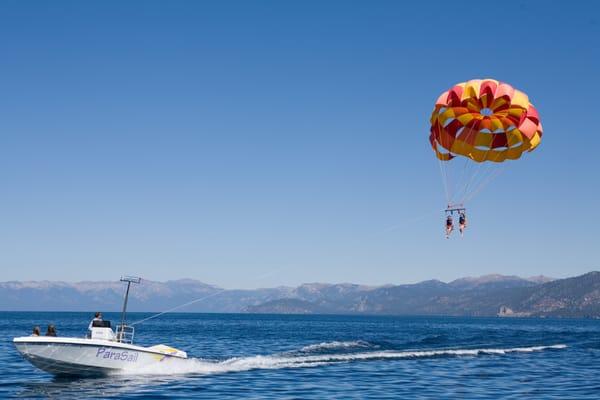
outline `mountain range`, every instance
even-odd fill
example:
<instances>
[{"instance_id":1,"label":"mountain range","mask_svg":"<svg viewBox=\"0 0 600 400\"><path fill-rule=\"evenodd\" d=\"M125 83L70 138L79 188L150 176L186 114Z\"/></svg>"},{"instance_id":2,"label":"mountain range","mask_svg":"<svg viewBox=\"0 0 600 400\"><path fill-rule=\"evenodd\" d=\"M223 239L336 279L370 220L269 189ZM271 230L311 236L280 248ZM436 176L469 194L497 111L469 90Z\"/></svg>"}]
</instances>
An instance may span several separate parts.
<instances>
[{"instance_id":1,"label":"mountain range","mask_svg":"<svg viewBox=\"0 0 600 400\"><path fill-rule=\"evenodd\" d=\"M327 314L422 315L479 316L600 317L600 272L595 271L580 276L564 279L553 279L542 276L522 278L516 276L492 275L462 278L446 283L436 280L429 280L414 284L373 286L346 283L338 284L308 283L295 287L282 287L247 290L227 290L195 280L185 279L164 282L144 281L132 289L128 306L131 311L163 311L191 302L177 312L223 312ZM122 304L124 284L117 281L91 281L74 283L46 281L12 281L0 283L0 311L118 311Z\"/></svg>"}]
</instances>

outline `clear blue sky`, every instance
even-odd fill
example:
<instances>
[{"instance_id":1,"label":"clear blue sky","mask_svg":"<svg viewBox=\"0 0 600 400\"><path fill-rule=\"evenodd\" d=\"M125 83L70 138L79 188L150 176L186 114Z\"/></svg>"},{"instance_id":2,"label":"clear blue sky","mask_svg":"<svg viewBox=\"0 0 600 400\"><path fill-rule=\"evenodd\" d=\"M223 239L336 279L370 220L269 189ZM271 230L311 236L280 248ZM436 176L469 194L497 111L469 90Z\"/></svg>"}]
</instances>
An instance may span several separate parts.
<instances>
[{"instance_id":1,"label":"clear blue sky","mask_svg":"<svg viewBox=\"0 0 600 400\"><path fill-rule=\"evenodd\" d=\"M117 279L122 272L159 280L188 277L227 287L259 287L308 282L400 283L492 273L567 277L600 268L600 186L598 108L600 86L600 3L596 2L407 2L287 1L63 2L3 1L0 12L0 280L52 280ZM428 144L428 121L435 99L452 84L478 77L494 77L527 92L541 114L546 134L539 149L513 164L469 205L471 226L465 239L444 240L442 232L444 197L438 166Z\"/></svg>"}]
</instances>

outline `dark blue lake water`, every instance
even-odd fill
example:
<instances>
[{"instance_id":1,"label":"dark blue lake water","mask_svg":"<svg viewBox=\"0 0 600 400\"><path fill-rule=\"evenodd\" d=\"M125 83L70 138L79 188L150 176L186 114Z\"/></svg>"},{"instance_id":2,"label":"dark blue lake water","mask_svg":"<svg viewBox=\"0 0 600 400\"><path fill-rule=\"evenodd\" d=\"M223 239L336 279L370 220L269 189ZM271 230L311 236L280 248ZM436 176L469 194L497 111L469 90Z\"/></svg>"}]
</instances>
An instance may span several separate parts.
<instances>
[{"instance_id":1,"label":"dark blue lake water","mask_svg":"<svg viewBox=\"0 0 600 400\"><path fill-rule=\"evenodd\" d=\"M292 398L305 399L356 398L399 399L425 398L498 399L549 398L600 399L600 320L586 320L410 317L298 316L275 315L169 314L139 325L136 332L137 343L143 345L163 343L185 350L192 359L183 363L149 371L142 375L121 375L104 378L58 379L36 369L21 358L12 345L11 338L29 334L34 325L56 324L59 335L83 336L91 315L83 313L0 313L0 397L41 398L204 398ZM138 320L150 314L131 313L130 321ZM105 319L118 320L117 314L105 314Z\"/></svg>"}]
</instances>

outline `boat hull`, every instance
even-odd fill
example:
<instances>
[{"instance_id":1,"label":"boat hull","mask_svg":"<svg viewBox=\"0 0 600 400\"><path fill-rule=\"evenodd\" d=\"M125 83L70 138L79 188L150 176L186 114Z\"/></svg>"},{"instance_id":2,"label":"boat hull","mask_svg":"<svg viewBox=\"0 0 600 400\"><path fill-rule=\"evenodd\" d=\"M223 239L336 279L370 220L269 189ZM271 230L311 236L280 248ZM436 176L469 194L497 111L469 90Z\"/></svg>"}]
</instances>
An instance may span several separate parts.
<instances>
[{"instance_id":1,"label":"boat hull","mask_svg":"<svg viewBox=\"0 0 600 400\"><path fill-rule=\"evenodd\" d=\"M180 359L184 357L153 351L143 347L121 343L100 340L56 338L45 337L33 338L27 337L25 338L15 338L14 343L18 351L32 364L42 370L55 375L90 376L99 376L126 371L135 371L151 365L164 362L169 359Z\"/></svg>"}]
</instances>

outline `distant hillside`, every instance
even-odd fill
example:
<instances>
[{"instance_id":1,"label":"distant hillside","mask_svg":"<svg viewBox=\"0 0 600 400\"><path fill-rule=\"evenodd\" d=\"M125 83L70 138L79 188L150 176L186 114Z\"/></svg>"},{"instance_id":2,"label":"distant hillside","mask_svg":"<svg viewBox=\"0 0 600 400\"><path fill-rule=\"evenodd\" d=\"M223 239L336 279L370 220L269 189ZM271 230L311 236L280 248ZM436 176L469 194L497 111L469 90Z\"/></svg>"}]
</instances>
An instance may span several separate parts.
<instances>
[{"instance_id":1,"label":"distant hillside","mask_svg":"<svg viewBox=\"0 0 600 400\"><path fill-rule=\"evenodd\" d=\"M427 281L411 285L403 285L377 288L359 293L350 293L342 299L325 296L302 304L302 313L332 313L410 315L494 316L509 316L600 317L600 272L591 272L582 276L552 281L546 278L525 279L509 276L493 275L476 278L462 278L449 283L437 281ZM268 313L273 312L283 313L289 299L281 299L246 308L248 312Z\"/></svg>"},{"instance_id":2,"label":"distant hillside","mask_svg":"<svg viewBox=\"0 0 600 400\"><path fill-rule=\"evenodd\" d=\"M327 314L377 314L386 315L523 316L600 317L600 272L592 272L578 277L556 280L544 277L522 278L514 276L490 275L474 278L463 278L447 283L431 280L413 284L380 286L374 287L347 283L341 284L310 283L295 287L284 287L249 290L226 290L197 281L188 279L163 282L144 281L135 287L130 296L130 310L135 311L161 311L198 299L195 303L180 310L184 312L225 312ZM123 284L119 282L82 282L76 283L38 281L34 282L0 282L0 309L16 311L96 311L119 311L123 294Z\"/></svg>"},{"instance_id":3,"label":"distant hillside","mask_svg":"<svg viewBox=\"0 0 600 400\"><path fill-rule=\"evenodd\" d=\"M141 285L135 285L130 294L129 307L130 311L158 311L168 309L198 299L204 299L181 310L185 312L239 312L243 307L290 295L291 289L285 287L269 289L245 290L226 290L191 279L183 279L164 282L157 282L144 280ZM88 311L92 310L117 311L122 307L124 284L118 281L102 282L81 282L75 283L40 281L30 281L26 282L0 282L0 310L21 311Z\"/></svg>"}]
</instances>

